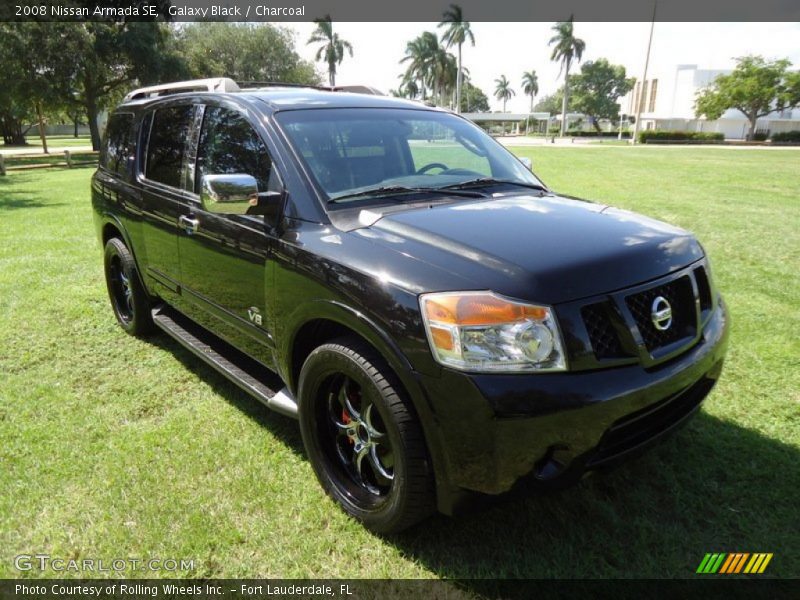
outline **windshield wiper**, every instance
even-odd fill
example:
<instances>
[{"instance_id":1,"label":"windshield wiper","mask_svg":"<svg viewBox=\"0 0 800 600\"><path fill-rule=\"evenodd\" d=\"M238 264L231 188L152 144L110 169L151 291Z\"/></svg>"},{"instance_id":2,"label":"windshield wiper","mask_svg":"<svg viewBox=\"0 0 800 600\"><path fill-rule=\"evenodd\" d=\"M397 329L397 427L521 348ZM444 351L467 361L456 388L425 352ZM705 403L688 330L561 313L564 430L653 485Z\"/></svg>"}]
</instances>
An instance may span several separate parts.
<instances>
[{"instance_id":1,"label":"windshield wiper","mask_svg":"<svg viewBox=\"0 0 800 600\"><path fill-rule=\"evenodd\" d=\"M498 179L490 177L482 177L479 178L468 180L445 186L443 189L457 189L482 186L485 185L504 184L517 186L542 191L549 191L543 186L538 184L522 182L513 180Z\"/></svg>"},{"instance_id":2,"label":"windshield wiper","mask_svg":"<svg viewBox=\"0 0 800 600\"><path fill-rule=\"evenodd\" d=\"M459 190L453 189L449 186L439 187L417 187L394 185L389 186L379 186L365 189L355 192L333 197L328 201L331 203L336 203L343 200L361 197L370 197L399 194L418 193L432 193L473 198L484 198L485 194L475 191Z\"/></svg>"}]
</instances>

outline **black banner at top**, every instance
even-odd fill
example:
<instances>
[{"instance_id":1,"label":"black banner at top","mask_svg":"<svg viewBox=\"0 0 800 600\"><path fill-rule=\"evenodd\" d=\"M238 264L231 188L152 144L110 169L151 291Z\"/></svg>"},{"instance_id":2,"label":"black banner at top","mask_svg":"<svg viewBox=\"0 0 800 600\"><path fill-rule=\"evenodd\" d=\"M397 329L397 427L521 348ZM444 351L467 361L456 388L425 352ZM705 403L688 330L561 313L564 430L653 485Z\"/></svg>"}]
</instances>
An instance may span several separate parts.
<instances>
[{"instance_id":1,"label":"black banner at top","mask_svg":"<svg viewBox=\"0 0 800 600\"><path fill-rule=\"evenodd\" d=\"M654 20L674 22L742 22L800 21L800 0L630 0L343 0L3 0L0 12L0 21L14 21L164 20L178 22L203 21L271 22L309 21L329 15L336 22L402 22L439 21L448 4L457 3L462 9L466 20L476 22L546 22L564 20L573 14L576 21L647 21Z\"/></svg>"}]
</instances>

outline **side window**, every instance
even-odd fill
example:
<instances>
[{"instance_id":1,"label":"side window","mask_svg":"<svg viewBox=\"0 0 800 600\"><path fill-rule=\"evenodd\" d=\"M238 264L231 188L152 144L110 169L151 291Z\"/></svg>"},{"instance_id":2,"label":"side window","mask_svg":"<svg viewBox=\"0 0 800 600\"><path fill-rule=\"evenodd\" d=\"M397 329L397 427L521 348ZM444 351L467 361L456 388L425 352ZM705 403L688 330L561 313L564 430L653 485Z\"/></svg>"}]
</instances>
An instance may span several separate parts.
<instances>
[{"instance_id":1,"label":"side window","mask_svg":"<svg viewBox=\"0 0 800 600\"><path fill-rule=\"evenodd\" d=\"M198 149L197 166L197 176L195 180L195 192L200 193L203 176L211 174L251 174L257 180L259 191L278 191L280 187L266 146L256 132L243 116L237 112L226 108L210 106L206 108Z\"/></svg>"},{"instance_id":2,"label":"side window","mask_svg":"<svg viewBox=\"0 0 800 600\"><path fill-rule=\"evenodd\" d=\"M145 175L148 179L177 188L182 188L182 169L185 151L186 141L189 137L194 110L194 106L178 106L158 109L153 117L147 149Z\"/></svg>"},{"instance_id":3,"label":"side window","mask_svg":"<svg viewBox=\"0 0 800 600\"><path fill-rule=\"evenodd\" d=\"M117 173L125 179L129 179L129 158L133 158L134 146L134 115L129 113L118 113L112 115L109 119L101 152L100 163L109 170Z\"/></svg>"}]
</instances>

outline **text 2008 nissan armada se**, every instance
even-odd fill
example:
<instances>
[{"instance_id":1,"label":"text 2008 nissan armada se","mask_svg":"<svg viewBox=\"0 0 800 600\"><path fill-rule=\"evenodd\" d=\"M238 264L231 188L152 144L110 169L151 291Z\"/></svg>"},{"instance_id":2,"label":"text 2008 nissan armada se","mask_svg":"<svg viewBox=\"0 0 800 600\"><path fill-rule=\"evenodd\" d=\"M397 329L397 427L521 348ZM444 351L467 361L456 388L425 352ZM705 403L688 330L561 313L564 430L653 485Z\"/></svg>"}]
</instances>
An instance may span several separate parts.
<instances>
[{"instance_id":1,"label":"text 2008 nissan armada se","mask_svg":"<svg viewBox=\"0 0 800 600\"><path fill-rule=\"evenodd\" d=\"M131 93L110 117L100 164L91 184L97 233L105 249L105 271L111 303L122 329L139 336L157 326L271 408L298 418L308 456L324 489L349 513L377 532L398 531L439 510L449 514L466 499L505 492L523 481L544 487L560 486L624 459L663 437L692 417L719 377L726 348L728 319L702 247L690 233L633 213L555 194L521 162L472 123L454 114L398 99L309 88L273 87L241 91L229 78L145 88ZM277 393L264 384L272 371L286 383Z\"/></svg>"}]
</instances>

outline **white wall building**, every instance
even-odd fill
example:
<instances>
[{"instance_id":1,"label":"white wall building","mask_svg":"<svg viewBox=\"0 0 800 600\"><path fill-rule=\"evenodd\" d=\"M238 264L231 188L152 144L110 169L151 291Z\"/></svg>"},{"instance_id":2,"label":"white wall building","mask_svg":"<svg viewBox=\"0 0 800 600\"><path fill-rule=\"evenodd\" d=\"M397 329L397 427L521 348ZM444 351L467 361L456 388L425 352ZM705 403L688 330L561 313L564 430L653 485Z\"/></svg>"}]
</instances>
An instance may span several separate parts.
<instances>
[{"instance_id":1,"label":"white wall building","mask_svg":"<svg viewBox=\"0 0 800 600\"><path fill-rule=\"evenodd\" d=\"M635 115L637 103L641 104L641 117L640 130L655 129L659 130L717 132L723 133L727 139L745 139L749 125L744 115L737 110L731 109L725 112L720 119L710 120L695 117L694 104L697 92L711 84L718 75L731 73L731 70L719 70L699 69L697 65L678 65L674 73L666 73L645 81L644 87L638 80L631 92L620 100L621 112L630 115ZM795 130L800 130L800 109L797 108L773 113L758 120L756 130L772 133Z\"/></svg>"}]
</instances>

